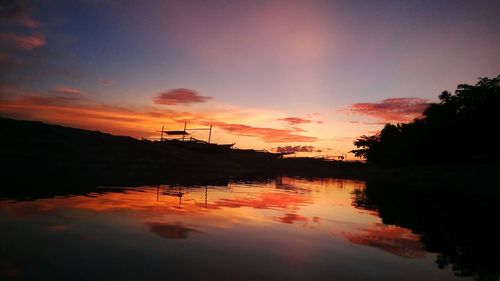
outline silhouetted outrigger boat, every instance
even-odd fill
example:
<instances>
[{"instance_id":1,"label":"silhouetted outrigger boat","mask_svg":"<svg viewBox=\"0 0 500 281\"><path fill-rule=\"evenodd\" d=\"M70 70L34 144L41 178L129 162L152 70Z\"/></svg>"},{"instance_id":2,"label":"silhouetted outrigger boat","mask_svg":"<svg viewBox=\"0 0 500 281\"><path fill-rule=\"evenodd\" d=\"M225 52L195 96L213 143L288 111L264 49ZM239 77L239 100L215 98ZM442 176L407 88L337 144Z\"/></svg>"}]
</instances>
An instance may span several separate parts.
<instances>
[{"instance_id":1,"label":"silhouetted outrigger boat","mask_svg":"<svg viewBox=\"0 0 500 281\"><path fill-rule=\"evenodd\" d=\"M224 144L219 144L211 143L212 125L207 128L197 128L187 129L187 124L185 121L184 126L184 130L164 130L164 127L162 126L160 138L160 142L162 142L181 147L185 149L208 152L221 152L230 150L236 143ZM238 154L243 155L248 159L273 159L282 158L286 155L294 154L294 152L278 152L274 153L266 150L242 149L235 149L234 152ZM208 141L205 141L193 138L191 134L187 131L200 131L203 130L209 130Z\"/></svg>"},{"instance_id":2,"label":"silhouetted outrigger boat","mask_svg":"<svg viewBox=\"0 0 500 281\"><path fill-rule=\"evenodd\" d=\"M185 149L201 151L212 152L219 152L231 149L236 143L226 144L220 144L210 143L212 130L212 125L207 128L201 128L187 129L187 123L185 122L184 126L184 130L164 130L163 125L162 128L160 137L160 141L163 142L185 148ZM188 130L193 131L208 130L209 132L208 141L199 140L192 137ZM163 137L166 135L167 137Z\"/></svg>"},{"instance_id":3,"label":"silhouetted outrigger boat","mask_svg":"<svg viewBox=\"0 0 500 281\"><path fill-rule=\"evenodd\" d=\"M243 149L241 149L237 151L239 152L238 153L245 155L246 158L249 159L255 158L260 159L273 159L284 158L282 157L286 155L295 154L292 152L275 152L277 153L270 152L266 150Z\"/></svg>"},{"instance_id":4,"label":"silhouetted outrigger boat","mask_svg":"<svg viewBox=\"0 0 500 281\"><path fill-rule=\"evenodd\" d=\"M201 151L214 152L218 152L228 150L235 145L235 143L227 144L219 144L209 143L205 141L195 139L191 138L192 139L181 141L183 140L171 139L164 139L163 142L185 148L185 149Z\"/></svg>"}]
</instances>

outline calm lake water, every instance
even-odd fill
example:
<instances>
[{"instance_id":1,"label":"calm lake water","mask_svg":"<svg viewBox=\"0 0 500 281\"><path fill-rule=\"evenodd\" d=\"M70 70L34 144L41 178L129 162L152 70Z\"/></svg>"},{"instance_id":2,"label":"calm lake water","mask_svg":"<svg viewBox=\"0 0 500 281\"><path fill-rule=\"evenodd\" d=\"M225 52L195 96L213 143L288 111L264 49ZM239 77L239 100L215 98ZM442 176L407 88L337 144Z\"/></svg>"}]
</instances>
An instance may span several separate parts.
<instances>
[{"instance_id":1,"label":"calm lake water","mask_svg":"<svg viewBox=\"0 0 500 281\"><path fill-rule=\"evenodd\" d=\"M217 186L143 186L131 188L98 188L84 195L62 195L40 199L24 200L5 199L0 201L1 246L0 251L0 280L471 280L475 279L494 280L499 276L488 267L497 265L490 258L480 261L474 256L462 256L472 246L472 255L484 250L468 243L468 232L458 228L452 231L431 229L437 224L446 229L451 218L440 218L435 222L428 222L426 210L409 212L414 200L425 206L433 203L431 198L427 202L406 192L408 198L398 199L369 192L366 182L334 179L311 180L288 178L279 179L258 183L230 183ZM453 248L461 238L465 239L459 250Z\"/></svg>"}]
</instances>

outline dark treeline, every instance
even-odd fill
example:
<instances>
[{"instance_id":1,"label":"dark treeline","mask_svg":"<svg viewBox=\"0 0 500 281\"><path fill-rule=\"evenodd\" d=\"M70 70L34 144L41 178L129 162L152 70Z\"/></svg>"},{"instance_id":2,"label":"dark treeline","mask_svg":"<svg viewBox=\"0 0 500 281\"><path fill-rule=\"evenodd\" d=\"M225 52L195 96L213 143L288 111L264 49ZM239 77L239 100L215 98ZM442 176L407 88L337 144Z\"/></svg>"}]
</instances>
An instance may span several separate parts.
<instances>
[{"instance_id":1,"label":"dark treeline","mask_svg":"<svg viewBox=\"0 0 500 281\"><path fill-rule=\"evenodd\" d=\"M498 241L500 234L498 223L500 219L500 190L490 187L498 185L498 179L488 178L469 179L465 180L451 177L445 182L430 181L423 183L407 182L396 182L383 179L370 180L366 181L366 189L357 191L355 195L353 205L358 208L377 211L384 224L395 225L410 229L421 236L421 241L426 251L437 253L435 263L440 268L451 268L456 276L469 276L478 281L497 280L500 273L500 259L498 255L500 248Z\"/></svg>"},{"instance_id":2,"label":"dark treeline","mask_svg":"<svg viewBox=\"0 0 500 281\"><path fill-rule=\"evenodd\" d=\"M498 141L495 136L500 119L500 75L495 78L480 78L476 85L459 84L454 94L447 91L442 92L439 96L439 102L430 104L423 113L423 117L416 119L412 122L400 124L387 124L379 134L368 136L364 135L357 139L353 144L359 148L352 151L356 156L366 158L368 162L380 164L422 164L476 162L491 162L500 160L500 148L497 144Z\"/></svg>"}]
</instances>

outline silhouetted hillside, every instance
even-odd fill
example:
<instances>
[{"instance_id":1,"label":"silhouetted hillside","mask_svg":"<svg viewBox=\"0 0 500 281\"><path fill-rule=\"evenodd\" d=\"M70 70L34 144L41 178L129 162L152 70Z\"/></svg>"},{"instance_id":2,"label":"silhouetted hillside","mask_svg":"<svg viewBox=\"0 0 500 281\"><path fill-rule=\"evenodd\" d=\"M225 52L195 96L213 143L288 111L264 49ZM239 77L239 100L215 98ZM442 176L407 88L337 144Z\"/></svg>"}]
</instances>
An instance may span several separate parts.
<instances>
[{"instance_id":1,"label":"silhouetted hillside","mask_svg":"<svg viewBox=\"0 0 500 281\"><path fill-rule=\"evenodd\" d=\"M245 175L257 175L258 177L273 176L277 174L308 175L316 176L340 174L344 176L359 172L362 165L358 163L349 164L330 162L310 158L274 159L272 154L248 150L231 149L224 151L207 151L193 150L178 144L167 142L155 142L147 140L140 140L129 137L112 135L99 132L46 124L39 122L14 120L0 117L0 129L2 133L0 140L0 156L2 160L1 169L6 178L22 181L27 177L41 179L63 179L83 181L98 179L99 184L108 181L116 182L118 178L129 183L138 180L143 183L151 180L168 178L171 182L175 177L191 180L218 177L241 177Z\"/></svg>"}]
</instances>

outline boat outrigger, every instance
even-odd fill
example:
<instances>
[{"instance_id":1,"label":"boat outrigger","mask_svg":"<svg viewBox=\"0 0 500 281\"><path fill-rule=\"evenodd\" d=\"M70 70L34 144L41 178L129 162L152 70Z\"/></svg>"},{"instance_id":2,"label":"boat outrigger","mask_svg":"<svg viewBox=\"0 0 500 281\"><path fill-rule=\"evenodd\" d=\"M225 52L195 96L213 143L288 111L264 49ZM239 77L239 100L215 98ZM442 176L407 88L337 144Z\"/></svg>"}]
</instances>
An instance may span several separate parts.
<instances>
[{"instance_id":1,"label":"boat outrigger","mask_svg":"<svg viewBox=\"0 0 500 281\"><path fill-rule=\"evenodd\" d=\"M167 142L170 144L181 146L188 149L192 150L207 151L214 151L214 152L227 150L235 145L235 143L225 144L219 144L211 143L212 125L207 128L197 128L187 129L187 122L184 122L184 130L164 130L164 126L162 126L160 137L160 142ZM206 141L197 139L193 137L191 131L202 131L205 130L209 130L208 140Z\"/></svg>"},{"instance_id":2,"label":"boat outrigger","mask_svg":"<svg viewBox=\"0 0 500 281\"><path fill-rule=\"evenodd\" d=\"M220 144L211 143L212 129L212 125L205 128L187 128L187 122L184 122L184 130L165 130L163 125L160 134L159 141L191 150L207 152L224 152L230 150L237 155L245 155L246 158L250 159L254 158L265 159L273 159L282 158L286 155L294 154L294 152L278 152L274 153L266 150L242 149L231 149L236 143ZM207 141L201 140L194 138L192 133L197 131L208 131L208 136Z\"/></svg>"}]
</instances>

